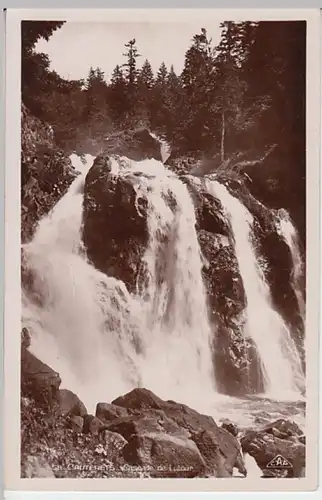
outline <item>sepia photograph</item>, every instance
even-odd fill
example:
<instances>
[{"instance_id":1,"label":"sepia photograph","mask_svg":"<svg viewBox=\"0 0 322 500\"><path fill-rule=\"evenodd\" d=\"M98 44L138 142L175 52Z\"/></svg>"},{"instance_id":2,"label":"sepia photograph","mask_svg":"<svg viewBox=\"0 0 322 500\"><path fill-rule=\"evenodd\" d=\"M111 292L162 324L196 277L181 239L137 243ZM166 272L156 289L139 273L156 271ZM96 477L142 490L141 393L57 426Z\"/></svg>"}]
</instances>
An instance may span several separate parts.
<instances>
[{"instance_id":1,"label":"sepia photograph","mask_svg":"<svg viewBox=\"0 0 322 500\"><path fill-rule=\"evenodd\" d=\"M20 330L19 421L20 479L232 479L242 488L250 480L287 480L307 478L307 390L308 334L318 340L318 330L307 331L307 244L307 175L311 166L307 161L307 46L308 24L306 20L206 20L192 19L188 22L90 21L31 19L21 21L21 50L20 277Z\"/></svg>"}]
</instances>

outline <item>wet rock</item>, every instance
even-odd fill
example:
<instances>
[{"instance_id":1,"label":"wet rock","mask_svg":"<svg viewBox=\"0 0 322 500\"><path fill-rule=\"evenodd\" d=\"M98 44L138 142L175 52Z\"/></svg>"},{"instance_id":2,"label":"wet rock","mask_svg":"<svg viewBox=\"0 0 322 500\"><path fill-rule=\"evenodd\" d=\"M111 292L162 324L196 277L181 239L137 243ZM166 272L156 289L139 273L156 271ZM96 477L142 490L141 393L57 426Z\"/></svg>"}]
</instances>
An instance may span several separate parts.
<instances>
[{"instance_id":1,"label":"wet rock","mask_svg":"<svg viewBox=\"0 0 322 500\"><path fill-rule=\"evenodd\" d=\"M63 415L71 415L83 417L87 414L87 410L85 406L76 394L71 391L67 389L60 389L58 394L58 398L59 406Z\"/></svg>"},{"instance_id":2,"label":"wet rock","mask_svg":"<svg viewBox=\"0 0 322 500\"><path fill-rule=\"evenodd\" d=\"M21 349L21 392L23 397L31 397L41 405L48 407L51 407L58 402L59 387L61 383L61 379L58 373L40 360L26 349Z\"/></svg>"},{"instance_id":3,"label":"wet rock","mask_svg":"<svg viewBox=\"0 0 322 500\"><path fill-rule=\"evenodd\" d=\"M181 180L186 184L193 199L196 210L196 217L197 221L196 230L203 230L211 233L215 235L220 234L228 237L231 231L230 226L224 214L223 208L220 201L208 193L204 184L200 179L190 175L188 176L182 176Z\"/></svg>"},{"instance_id":4,"label":"wet rock","mask_svg":"<svg viewBox=\"0 0 322 500\"><path fill-rule=\"evenodd\" d=\"M276 437L280 437L282 439L287 439L291 436L297 437L302 436L303 433L299 426L294 422L284 419L280 419L272 423L271 423L264 427L263 431L270 434L276 435Z\"/></svg>"},{"instance_id":5,"label":"wet rock","mask_svg":"<svg viewBox=\"0 0 322 500\"><path fill-rule=\"evenodd\" d=\"M127 409L122 407L122 405L113 404L105 403L98 403L96 407L96 417L100 419L103 423L108 423L120 418L120 417L124 417L128 416L128 412Z\"/></svg>"},{"instance_id":6,"label":"wet rock","mask_svg":"<svg viewBox=\"0 0 322 500\"><path fill-rule=\"evenodd\" d=\"M209 316L214 329L213 338L214 367L217 386L221 392L236 396L251 392L260 392L263 388L258 373L260 373L259 362L255 355L250 352L252 347L249 342L245 342L243 328L245 320L244 311L246 304L246 298L243 283L239 272L239 268L234 249L233 238L200 230L198 234L199 243L206 262L203 268L203 276L206 287L209 309Z\"/></svg>"},{"instance_id":7,"label":"wet rock","mask_svg":"<svg viewBox=\"0 0 322 500\"><path fill-rule=\"evenodd\" d=\"M141 260L149 239L146 216L147 200L142 197L137 201L136 184L140 181L134 176L119 177L109 173L108 161L105 166L101 165L90 170L86 179L84 191L83 239L87 252L87 256L98 269L125 282L130 291L134 291L136 287L136 279L141 267Z\"/></svg>"},{"instance_id":8,"label":"wet rock","mask_svg":"<svg viewBox=\"0 0 322 500\"><path fill-rule=\"evenodd\" d=\"M298 439L294 439L294 435L290 436L284 433L285 437L281 438L282 432L274 427L268 427L269 433L265 430L259 431L248 431L245 436L241 439L241 444L243 452L253 456L259 467L263 470L265 477L278 477L282 475L284 477L303 477L305 469L305 445L301 443ZM272 432L273 428L277 430L277 433Z\"/></svg>"},{"instance_id":9,"label":"wet rock","mask_svg":"<svg viewBox=\"0 0 322 500\"><path fill-rule=\"evenodd\" d=\"M302 337L304 333L304 326L299 312L297 299L292 286L292 280L293 264L291 252L288 246L279 234L275 231L270 232L262 228L259 238L259 242L261 254L266 258L267 265L266 268L266 277L270 286L270 290L276 308L291 327L294 332L299 331L298 342L303 340Z\"/></svg>"},{"instance_id":10,"label":"wet rock","mask_svg":"<svg viewBox=\"0 0 322 500\"><path fill-rule=\"evenodd\" d=\"M222 428L229 432L235 437L237 437L239 432L237 425L228 420L224 420L221 425Z\"/></svg>"},{"instance_id":11,"label":"wet rock","mask_svg":"<svg viewBox=\"0 0 322 500\"><path fill-rule=\"evenodd\" d=\"M30 455L25 458L21 468L21 476L24 478L40 478L38 479L47 478L55 478L55 474L45 458L38 456L34 456Z\"/></svg>"}]
</instances>

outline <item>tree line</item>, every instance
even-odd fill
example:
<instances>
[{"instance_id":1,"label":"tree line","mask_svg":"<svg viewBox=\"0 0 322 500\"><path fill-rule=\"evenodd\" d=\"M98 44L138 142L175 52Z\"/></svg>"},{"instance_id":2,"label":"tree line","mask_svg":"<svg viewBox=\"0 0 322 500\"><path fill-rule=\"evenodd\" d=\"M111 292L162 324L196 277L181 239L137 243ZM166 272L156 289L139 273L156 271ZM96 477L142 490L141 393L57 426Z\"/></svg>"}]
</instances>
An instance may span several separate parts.
<instances>
[{"instance_id":1,"label":"tree line","mask_svg":"<svg viewBox=\"0 0 322 500\"><path fill-rule=\"evenodd\" d=\"M221 162L238 151L251 151L260 152L276 143L289 162L304 156L305 148L305 86L306 26L304 22L225 22L221 24L221 38L219 44L214 45L206 30L202 29L194 35L185 54L184 67L180 74L176 73L173 66L169 67L162 63L157 72L153 72L151 64L140 52L136 39L132 39L125 43L123 58L110 75L105 75L101 68L90 68L86 79L80 80L66 80L50 69L50 61L47 55L35 52L36 42L41 38L48 40L55 30L62 26L63 22L23 21L22 26L22 100L34 115L50 123L53 127L57 143L66 150L72 151L89 138L98 139L106 137L109 133L135 127L147 127L170 142L174 150L181 154L201 154L218 157Z\"/></svg>"}]
</instances>

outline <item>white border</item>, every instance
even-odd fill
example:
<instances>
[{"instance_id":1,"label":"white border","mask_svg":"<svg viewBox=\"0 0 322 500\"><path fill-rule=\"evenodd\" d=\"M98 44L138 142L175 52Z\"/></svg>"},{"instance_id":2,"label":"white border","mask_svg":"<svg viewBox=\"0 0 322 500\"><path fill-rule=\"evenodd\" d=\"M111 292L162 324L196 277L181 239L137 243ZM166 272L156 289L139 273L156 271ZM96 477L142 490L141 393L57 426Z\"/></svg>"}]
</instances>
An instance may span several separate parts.
<instances>
[{"instance_id":1,"label":"white border","mask_svg":"<svg viewBox=\"0 0 322 500\"><path fill-rule=\"evenodd\" d=\"M4 363L5 375L5 488L14 490L117 491L210 491L315 491L318 484L318 438L318 378L319 284L317 273L319 262L319 182L320 66L320 32L319 11L315 9L278 10L260 9L230 10L136 9L81 10L45 9L30 9L12 10L7 11L6 42L6 125L5 216L5 359ZM307 331L310 336L308 343L307 382L307 477L300 479L257 480L215 479L161 479L85 479L81 480L69 479L20 479L20 431L19 424L20 374L20 177L20 25L21 19L115 22L186 22L198 20L202 23L205 18L213 18L215 23L225 20L307 20L307 242Z\"/></svg>"}]
</instances>

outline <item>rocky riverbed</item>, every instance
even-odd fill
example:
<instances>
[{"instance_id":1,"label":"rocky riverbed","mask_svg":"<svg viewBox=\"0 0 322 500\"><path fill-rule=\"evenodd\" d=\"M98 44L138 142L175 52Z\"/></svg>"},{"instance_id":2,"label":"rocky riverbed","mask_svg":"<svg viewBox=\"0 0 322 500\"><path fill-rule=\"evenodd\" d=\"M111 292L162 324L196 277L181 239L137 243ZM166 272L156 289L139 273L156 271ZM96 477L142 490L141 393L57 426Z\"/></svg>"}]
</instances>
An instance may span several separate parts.
<instances>
[{"instance_id":1,"label":"rocky riverbed","mask_svg":"<svg viewBox=\"0 0 322 500\"><path fill-rule=\"evenodd\" d=\"M230 420L224 418L220 425L210 416L204 415L179 402L163 400L146 388L136 388L111 402L97 402L95 414L90 414L78 396L67 389L60 389L61 381L59 374L43 363L31 353L25 339L22 346L21 397L21 473L23 477L67 478L74 477L106 478L111 477L232 477L235 471L247 478L247 470L244 459L246 453L254 458L264 477L303 477L305 473L305 436L299 425L290 420L282 418L267 423L267 416L258 417L257 424L240 427ZM269 465L280 454L289 466Z\"/></svg>"}]
</instances>

